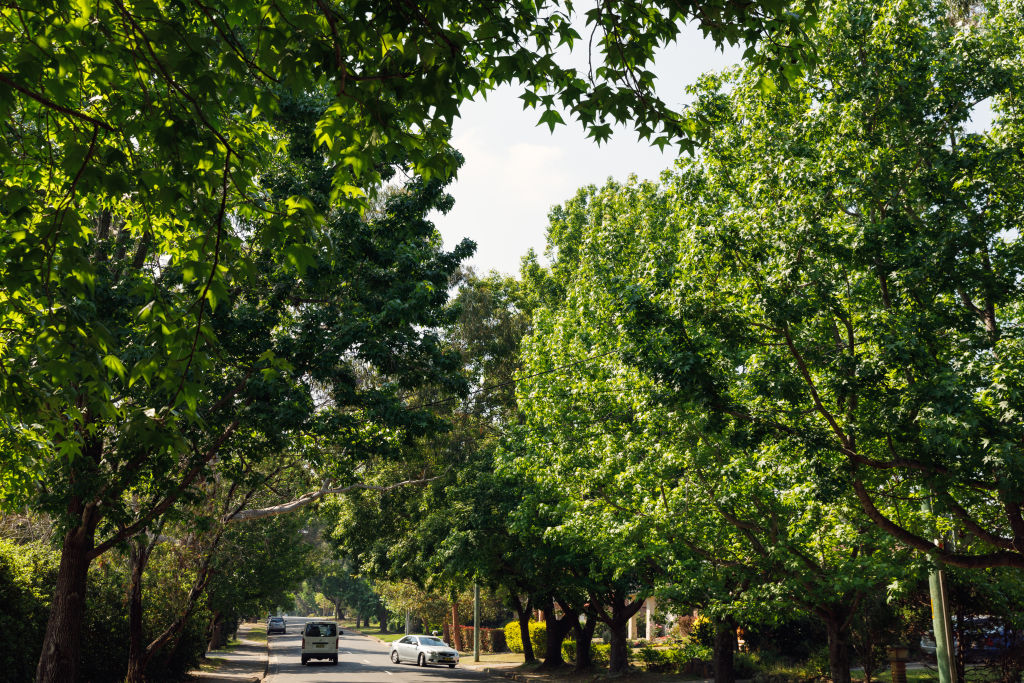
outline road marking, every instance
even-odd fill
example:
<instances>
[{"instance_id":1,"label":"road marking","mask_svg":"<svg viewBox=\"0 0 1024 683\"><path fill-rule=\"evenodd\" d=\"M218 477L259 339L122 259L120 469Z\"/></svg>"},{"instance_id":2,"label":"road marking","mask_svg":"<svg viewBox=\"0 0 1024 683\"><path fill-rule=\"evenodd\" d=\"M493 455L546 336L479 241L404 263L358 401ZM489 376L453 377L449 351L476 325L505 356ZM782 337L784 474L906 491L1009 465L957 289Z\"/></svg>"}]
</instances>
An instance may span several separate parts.
<instances>
[{"instance_id":1,"label":"road marking","mask_svg":"<svg viewBox=\"0 0 1024 683\"><path fill-rule=\"evenodd\" d=\"M369 660L365 659L363 659L364 662L369 664L370 663Z\"/></svg>"},{"instance_id":2,"label":"road marking","mask_svg":"<svg viewBox=\"0 0 1024 683\"><path fill-rule=\"evenodd\" d=\"M386 672L389 675L393 675L391 671L385 670L385 674Z\"/></svg>"}]
</instances>

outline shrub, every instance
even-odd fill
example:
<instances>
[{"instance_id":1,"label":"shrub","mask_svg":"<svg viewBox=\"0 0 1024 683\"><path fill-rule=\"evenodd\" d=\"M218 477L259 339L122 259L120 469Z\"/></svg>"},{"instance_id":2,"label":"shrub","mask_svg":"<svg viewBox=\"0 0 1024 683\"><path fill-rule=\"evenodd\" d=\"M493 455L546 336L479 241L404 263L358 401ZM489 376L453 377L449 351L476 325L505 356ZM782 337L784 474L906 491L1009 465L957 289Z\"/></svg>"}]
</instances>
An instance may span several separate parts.
<instances>
[{"instance_id":1,"label":"shrub","mask_svg":"<svg viewBox=\"0 0 1024 683\"><path fill-rule=\"evenodd\" d=\"M59 559L58 554L42 543L19 544L0 538L0 631L3 635L4 646L0 650L0 680L28 681L33 679L42 644L48 613L51 586L55 583L56 570Z\"/></svg>"},{"instance_id":2,"label":"shrub","mask_svg":"<svg viewBox=\"0 0 1024 683\"><path fill-rule=\"evenodd\" d=\"M511 621L504 628L506 644L511 652L519 653L523 653L523 646L520 628L518 621Z\"/></svg>"},{"instance_id":3,"label":"shrub","mask_svg":"<svg viewBox=\"0 0 1024 683\"><path fill-rule=\"evenodd\" d=\"M737 679L748 679L752 678L759 672L760 668L754 658L749 653L739 652L734 654L734 677Z\"/></svg>"},{"instance_id":4,"label":"shrub","mask_svg":"<svg viewBox=\"0 0 1024 683\"><path fill-rule=\"evenodd\" d=\"M639 659L643 662L647 671L652 672L666 672L672 670L674 662L670 656L670 651L665 649L656 648L649 645L645 645L639 649L638 655Z\"/></svg>"},{"instance_id":5,"label":"shrub","mask_svg":"<svg viewBox=\"0 0 1024 683\"><path fill-rule=\"evenodd\" d=\"M715 639L715 628L713 623L704 615L700 615L692 622L691 626L690 639L701 645L712 647Z\"/></svg>"},{"instance_id":6,"label":"shrub","mask_svg":"<svg viewBox=\"0 0 1024 683\"><path fill-rule=\"evenodd\" d=\"M509 649L506 643L506 635L504 630L491 628L484 630L487 636L489 647L489 651L497 653L503 652L507 652Z\"/></svg>"},{"instance_id":7,"label":"shrub","mask_svg":"<svg viewBox=\"0 0 1024 683\"><path fill-rule=\"evenodd\" d=\"M506 640L506 635L504 629L484 628L480 628L480 650L487 653L496 652L503 652L507 651ZM473 647L473 626L461 626L464 650L468 651L472 651ZM518 635L518 622L514 622Z\"/></svg>"},{"instance_id":8,"label":"shrub","mask_svg":"<svg viewBox=\"0 0 1024 683\"><path fill-rule=\"evenodd\" d=\"M679 651L682 658L686 661L706 661L712 659L713 651L711 647L700 643L691 639L686 641L680 647L672 649Z\"/></svg>"},{"instance_id":9,"label":"shrub","mask_svg":"<svg viewBox=\"0 0 1024 683\"><path fill-rule=\"evenodd\" d=\"M711 659L712 653L710 648L690 640L680 645L669 648L658 648L645 644L638 648L634 655L635 659L643 662L647 671L654 672L666 672L703 675L707 660ZM748 677L737 674L737 678ZM753 666L752 660L748 663Z\"/></svg>"},{"instance_id":10,"label":"shrub","mask_svg":"<svg viewBox=\"0 0 1024 683\"><path fill-rule=\"evenodd\" d=\"M530 638L532 643L535 655L543 654L546 644L546 625L541 622L530 621L529 626Z\"/></svg>"},{"instance_id":11,"label":"shrub","mask_svg":"<svg viewBox=\"0 0 1024 683\"><path fill-rule=\"evenodd\" d=\"M543 653L546 642L546 628L544 624L531 620L528 624L531 642L536 656ZM522 653L523 649L521 634L518 621L512 621L505 626L504 631L505 639L507 647L513 652Z\"/></svg>"},{"instance_id":12,"label":"shrub","mask_svg":"<svg viewBox=\"0 0 1024 683\"><path fill-rule=\"evenodd\" d=\"M562 655L564 660L568 662L576 662L576 641L569 639L565 639L562 644Z\"/></svg>"}]
</instances>

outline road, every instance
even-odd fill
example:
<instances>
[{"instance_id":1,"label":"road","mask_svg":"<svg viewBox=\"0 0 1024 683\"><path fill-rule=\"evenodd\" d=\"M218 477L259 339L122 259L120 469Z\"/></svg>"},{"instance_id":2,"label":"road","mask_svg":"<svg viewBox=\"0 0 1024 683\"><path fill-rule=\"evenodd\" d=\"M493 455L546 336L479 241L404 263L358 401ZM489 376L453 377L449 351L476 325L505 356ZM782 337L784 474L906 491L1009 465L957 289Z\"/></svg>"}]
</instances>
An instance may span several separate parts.
<instances>
[{"instance_id":1,"label":"road","mask_svg":"<svg viewBox=\"0 0 1024 683\"><path fill-rule=\"evenodd\" d=\"M269 634L269 676L264 680L268 683L324 683L328 681L350 683L439 683L443 681L502 681L506 679L490 677L482 673L457 667L453 670L446 667L418 667L412 664L395 665L389 660L390 646L363 635L345 630L339 641L339 660L337 666L325 660L314 660L303 666L300 661L301 637L302 626L309 620L297 617L286 617L287 634Z\"/></svg>"}]
</instances>

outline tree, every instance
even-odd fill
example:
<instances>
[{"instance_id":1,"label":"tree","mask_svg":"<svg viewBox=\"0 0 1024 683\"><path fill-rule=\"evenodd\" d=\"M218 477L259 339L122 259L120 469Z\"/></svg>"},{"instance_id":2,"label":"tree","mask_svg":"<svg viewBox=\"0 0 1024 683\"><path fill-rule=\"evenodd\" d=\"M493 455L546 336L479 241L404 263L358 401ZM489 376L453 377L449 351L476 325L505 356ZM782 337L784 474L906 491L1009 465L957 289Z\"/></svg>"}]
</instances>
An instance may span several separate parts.
<instances>
[{"instance_id":1,"label":"tree","mask_svg":"<svg viewBox=\"0 0 1024 683\"><path fill-rule=\"evenodd\" d=\"M675 402L675 388L618 353L630 344L627 327L617 324L625 289L661 279L674 263L663 255L677 244L681 227L672 221L667 193L653 183L631 182L581 190L574 199L553 211L549 240L551 275L564 293L536 312L534 329L524 342L524 379L518 386L527 435L523 466L559 495L562 518L549 533L564 538L574 535L608 563L603 571L591 565L588 578L612 587L617 577L650 565L659 568L615 598L623 610L631 593L643 597L644 585L663 589L686 607L698 605L717 622L716 680L730 680L736 624L774 617L770 605L781 597L821 619L828 633L833 680L849 681L849 628L862 599L904 576L910 561L906 547L879 552L891 543L810 461L805 445L756 432L744 424L722 424L719 417ZM613 667L616 629L623 631L628 614L613 626ZM596 605L612 602L591 597Z\"/></svg>"},{"instance_id":2,"label":"tree","mask_svg":"<svg viewBox=\"0 0 1024 683\"><path fill-rule=\"evenodd\" d=\"M281 5L261 9L217 1L172 9L142 4L21 5L0 15L7 37L0 52L0 112L3 117L0 265L4 293L0 299L0 401L10 501L41 485L46 510L59 509L66 526L62 567L37 679L73 681L87 568L92 558L136 534L190 490L219 449L240 427L229 417L234 401L250 407L286 388L273 380L293 362L267 346L223 376L226 331L213 321L239 302L240 291L286 263L301 272L340 262L329 249L371 246L323 228L332 209L361 210L398 162L426 179L451 177L458 163L448 146L449 127L463 100L515 79L526 83L525 103L543 108L542 122L555 126L563 105L600 141L610 134L610 120L635 120L639 134L657 144L691 143L694 123L674 112L653 92L649 64L655 48L676 37L682 20L697 16L718 42L771 38L762 61L781 64L800 57L802 14L784 11L783 1L695 3L651 13L643 3L605 4L586 15L605 59L592 83L555 62L556 47L577 40L566 5L533 3L415 6L404 3ZM265 172L282 161L289 146L316 149L329 182L295 195L269 191ZM136 479L135 463L146 463L157 485L148 511L138 518L122 515L123 529L95 543L95 532L113 519L106 511ZM281 130L279 114L293 102L321 92L307 136L296 140ZM424 276L424 287L399 290L419 303L443 295L445 287ZM185 436L196 423L221 425L206 442L185 445ZM388 299L390 322L408 310L405 298ZM269 402L296 407L300 397L277 395ZM274 327L258 317L247 321L267 335ZM377 338L365 347L378 351L392 340ZM446 270L428 255L426 273ZM366 330L348 329L353 338L371 342ZM314 300L289 305L318 307Z\"/></svg>"},{"instance_id":3,"label":"tree","mask_svg":"<svg viewBox=\"0 0 1024 683\"><path fill-rule=\"evenodd\" d=\"M63 556L39 678L46 679L53 670L71 679L87 568L92 559L153 525L169 509L196 496L215 465L224 477L243 472L261 457L279 457L282 452L298 453L325 481L355 481L354 463L392 436L381 429L420 434L437 426L427 414L403 409L403 389L433 380L457 388L453 359L439 350L433 330L443 322L447 282L470 245L445 253L424 213L449 203L439 183L415 180L386 200L384 215L362 219L348 211L327 211L320 238L346 244L347 251L310 253L300 269L288 264L288 257L263 248L254 271L237 279L216 303L192 296L188 266L151 259L137 271L124 270L117 256L125 227L96 248L103 255L93 297L104 305L85 305L84 325L100 325L108 331L106 363L112 368L100 378L88 374L98 349L64 340L49 347L35 345L6 366L11 374L49 368L60 391L49 399L33 391L4 397L31 402L63 436L50 435L33 455L25 448L8 452L12 466L45 483L30 503L57 516L66 527ZM177 351L161 344L170 337L151 333L149 317L168 319L197 314L195 330L182 330L198 350L175 367ZM359 376L367 368L380 368L388 383L367 386ZM83 407L69 423L60 417L66 401ZM60 322L60 335L78 335ZM178 375L162 375L172 365Z\"/></svg>"},{"instance_id":4,"label":"tree","mask_svg":"<svg viewBox=\"0 0 1024 683\"><path fill-rule=\"evenodd\" d=\"M1015 444L1019 442L1020 328L1020 161L1013 150L1020 136L1020 74L1013 46L1021 31L1019 8L980 4L966 21L958 21L944 2L835 3L823 15L814 35L821 46L819 67L801 87L762 98L756 75L742 70L724 78L708 77L697 90L699 107L718 122L700 160L681 164L669 182L670 221L679 228L674 244L652 252L643 265L651 274L616 290L617 322L631 339L620 355L673 388L663 403L677 409L713 412L727 428L800 447L824 487L848 493L868 517L897 541L956 567L1024 566L1023 472ZM990 133L970 133L964 128L974 105L990 96L999 115ZM921 501L933 497L935 515L920 513ZM954 529L957 545L933 542Z\"/></svg>"}]
</instances>

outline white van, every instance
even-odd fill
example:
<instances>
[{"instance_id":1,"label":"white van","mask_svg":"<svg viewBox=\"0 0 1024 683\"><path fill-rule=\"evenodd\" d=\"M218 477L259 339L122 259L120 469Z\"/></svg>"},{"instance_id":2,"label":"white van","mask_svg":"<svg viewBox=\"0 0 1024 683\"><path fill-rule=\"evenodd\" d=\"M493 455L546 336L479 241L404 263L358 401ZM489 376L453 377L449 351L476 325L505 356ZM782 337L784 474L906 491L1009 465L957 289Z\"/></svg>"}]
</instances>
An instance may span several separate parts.
<instances>
[{"instance_id":1,"label":"white van","mask_svg":"<svg viewBox=\"0 0 1024 683\"><path fill-rule=\"evenodd\" d=\"M301 650L301 664L305 666L310 659L328 659L337 665L338 657L338 646L340 631L334 622L319 621L307 622L303 630Z\"/></svg>"}]
</instances>

